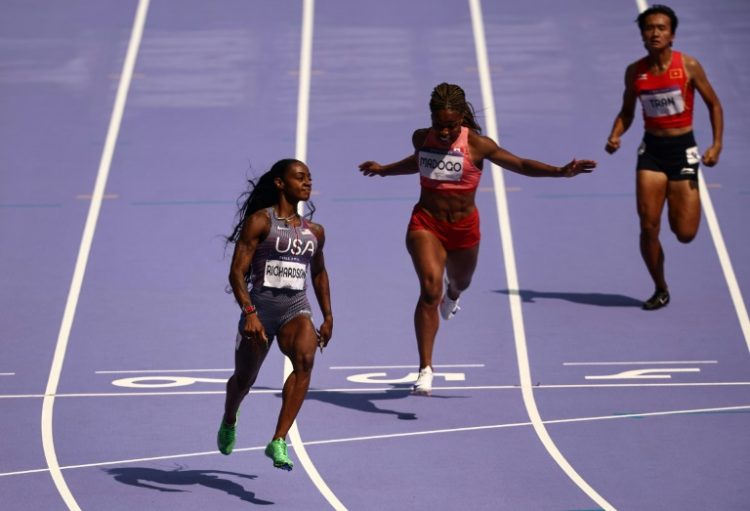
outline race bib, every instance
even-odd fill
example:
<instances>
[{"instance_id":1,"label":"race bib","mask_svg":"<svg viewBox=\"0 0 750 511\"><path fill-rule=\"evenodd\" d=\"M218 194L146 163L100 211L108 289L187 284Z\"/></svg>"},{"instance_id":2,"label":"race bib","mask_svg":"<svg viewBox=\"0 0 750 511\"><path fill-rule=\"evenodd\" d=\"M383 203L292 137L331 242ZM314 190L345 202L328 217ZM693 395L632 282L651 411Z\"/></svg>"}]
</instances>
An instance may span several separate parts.
<instances>
[{"instance_id":1,"label":"race bib","mask_svg":"<svg viewBox=\"0 0 750 511\"><path fill-rule=\"evenodd\" d=\"M461 180L463 173L463 167L464 157L463 153L456 151L443 152L427 150L419 150L418 160L420 173L423 177L439 181L448 181L455 182Z\"/></svg>"},{"instance_id":2,"label":"race bib","mask_svg":"<svg viewBox=\"0 0 750 511\"><path fill-rule=\"evenodd\" d=\"M267 260L265 266L265 271L263 285L266 287L281 289L303 290L304 288L307 270L307 265L295 262L276 260Z\"/></svg>"},{"instance_id":3,"label":"race bib","mask_svg":"<svg viewBox=\"0 0 750 511\"><path fill-rule=\"evenodd\" d=\"M680 87L672 89L660 89L649 91L643 91L640 95L640 99L646 116L651 118L662 117L679 114L685 110L684 101Z\"/></svg>"},{"instance_id":4,"label":"race bib","mask_svg":"<svg viewBox=\"0 0 750 511\"><path fill-rule=\"evenodd\" d=\"M692 146L686 150L686 160L688 164L692 165L700 163L701 156L699 152L698 147Z\"/></svg>"}]
</instances>

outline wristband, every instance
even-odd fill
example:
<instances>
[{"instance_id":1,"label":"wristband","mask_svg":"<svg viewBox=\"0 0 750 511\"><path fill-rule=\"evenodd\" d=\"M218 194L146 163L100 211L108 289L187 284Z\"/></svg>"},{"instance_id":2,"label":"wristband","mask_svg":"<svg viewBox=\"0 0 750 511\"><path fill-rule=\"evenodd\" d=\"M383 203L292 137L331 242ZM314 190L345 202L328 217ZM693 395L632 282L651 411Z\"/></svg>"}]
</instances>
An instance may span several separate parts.
<instances>
[{"instance_id":1,"label":"wristband","mask_svg":"<svg viewBox=\"0 0 750 511\"><path fill-rule=\"evenodd\" d=\"M244 316L246 316L254 314L257 312L256 307L252 305L242 306L242 312Z\"/></svg>"}]
</instances>

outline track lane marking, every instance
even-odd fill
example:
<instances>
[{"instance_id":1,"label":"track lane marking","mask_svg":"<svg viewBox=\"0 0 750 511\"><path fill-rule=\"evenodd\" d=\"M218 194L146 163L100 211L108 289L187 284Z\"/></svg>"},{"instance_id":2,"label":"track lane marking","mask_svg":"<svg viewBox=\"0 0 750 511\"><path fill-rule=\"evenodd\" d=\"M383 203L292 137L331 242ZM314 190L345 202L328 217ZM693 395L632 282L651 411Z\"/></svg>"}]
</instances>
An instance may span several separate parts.
<instances>
[{"instance_id":1,"label":"track lane marking","mask_svg":"<svg viewBox=\"0 0 750 511\"><path fill-rule=\"evenodd\" d=\"M693 361L624 361L618 362L614 361L604 362L564 362L562 366L605 366L628 365L671 365L694 364L718 364L718 361L714 360L697 360Z\"/></svg>"},{"instance_id":2,"label":"track lane marking","mask_svg":"<svg viewBox=\"0 0 750 511\"><path fill-rule=\"evenodd\" d=\"M409 365L379 365L357 366L332 366L328 369L335 370L357 370L364 369L362 370L379 369L414 369L416 365L413 364ZM434 364L432 368L480 368L485 367L485 364Z\"/></svg>"},{"instance_id":3,"label":"track lane marking","mask_svg":"<svg viewBox=\"0 0 750 511\"><path fill-rule=\"evenodd\" d=\"M708 382L626 383L586 384L535 384L533 388L537 390L554 389L579 389L653 387L737 387L750 386L750 381ZM55 398L84 398L117 397L163 396L200 395L224 395L226 390L198 390L196 391L157 391L78 393L59 393L54 395ZM338 393L411 392L411 386L393 387L362 387L352 388L334 388L310 389L307 393ZM435 386L434 390L445 391L494 390L520 390L520 385L516 384L506 385L443 386ZM41 399L48 396L44 394L7 394L0 395L0 399ZM282 392L281 388L273 389L252 389L249 394L277 394Z\"/></svg>"},{"instance_id":4,"label":"track lane marking","mask_svg":"<svg viewBox=\"0 0 750 511\"><path fill-rule=\"evenodd\" d=\"M52 478L58 492L69 509L75 511L80 509L61 472L54 444L53 425L53 415L54 403L67 348L94 236L114 153L128 93L148 11L149 0L140 0L138 4L110 121L98 169L97 175L68 294L54 353L42 406L41 429L44 455Z\"/></svg>"},{"instance_id":5,"label":"track lane marking","mask_svg":"<svg viewBox=\"0 0 750 511\"><path fill-rule=\"evenodd\" d=\"M303 162L307 162L307 150L309 118L309 107L311 72L315 0L304 0L303 5L300 58L295 150L295 158ZM315 486L334 510L343 511L347 509L333 492L323 479L313 463L306 450L299 431L297 420L295 420L290 428L289 435L293 447L302 466ZM292 365L288 357L284 357L283 379L285 382L292 370ZM304 203L299 203L298 208L300 214L304 214Z\"/></svg>"},{"instance_id":6,"label":"track lane marking","mask_svg":"<svg viewBox=\"0 0 750 511\"><path fill-rule=\"evenodd\" d=\"M492 163L490 167L494 185L502 248L508 289L515 291L508 294L509 299L523 400L526 409L534 429L542 444L553 459L568 477L590 498L606 511L614 511L615 508L586 481L581 477L559 450L546 429L535 401L530 370L530 364L527 349L517 272L516 268L510 220L504 181L501 169ZM483 101L486 113L488 136L497 141L498 137L494 99L490 77L489 66L481 4L479 0L469 0Z\"/></svg>"},{"instance_id":7,"label":"track lane marking","mask_svg":"<svg viewBox=\"0 0 750 511\"><path fill-rule=\"evenodd\" d=\"M362 436L310 441L306 442L307 445L325 445L343 443L401 438L440 434L459 433L473 431L494 430L533 426L531 422L509 423L429 430L412 432ZM561 424L624 419L658 417L699 414L741 412L750 411L750 405L740 405L725 407L686 409L656 412L634 413L546 420L544 424ZM217 450L178 454L108 461L59 467L62 471L116 465L168 460L200 456L218 456ZM50 468L42 468L8 472L0 472L0 477L16 476L48 472ZM255 446L243 448L235 448L233 452L243 452L262 451L266 446Z\"/></svg>"}]
</instances>

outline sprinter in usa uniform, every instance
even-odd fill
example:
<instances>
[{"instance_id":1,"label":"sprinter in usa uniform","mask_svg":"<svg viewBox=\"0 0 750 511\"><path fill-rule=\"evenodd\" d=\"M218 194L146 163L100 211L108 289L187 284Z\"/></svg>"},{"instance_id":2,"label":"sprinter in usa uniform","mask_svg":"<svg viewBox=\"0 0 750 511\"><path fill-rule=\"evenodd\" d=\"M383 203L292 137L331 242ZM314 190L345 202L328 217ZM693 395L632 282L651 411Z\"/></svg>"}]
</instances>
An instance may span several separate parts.
<instances>
[{"instance_id":1,"label":"sprinter in usa uniform","mask_svg":"<svg viewBox=\"0 0 750 511\"><path fill-rule=\"evenodd\" d=\"M287 452L286 436L300 409L309 387L316 349L326 346L332 335L333 322L328 277L323 255L325 236L323 227L298 214L298 203L310 199L312 181L309 168L297 159L285 159L277 162L257 180L253 181L238 214L239 221L226 242L235 244L229 277L231 288L241 312L235 344L235 370L227 383L224 411L217 437L218 450L228 456L235 445L237 416L240 405L254 383L273 340L277 339L280 350L291 360L292 369L283 386L281 408L274 433L264 452L276 468L292 471L293 463ZM317 332L312 321L312 310L306 294L308 271L323 319Z\"/></svg>"}]
</instances>

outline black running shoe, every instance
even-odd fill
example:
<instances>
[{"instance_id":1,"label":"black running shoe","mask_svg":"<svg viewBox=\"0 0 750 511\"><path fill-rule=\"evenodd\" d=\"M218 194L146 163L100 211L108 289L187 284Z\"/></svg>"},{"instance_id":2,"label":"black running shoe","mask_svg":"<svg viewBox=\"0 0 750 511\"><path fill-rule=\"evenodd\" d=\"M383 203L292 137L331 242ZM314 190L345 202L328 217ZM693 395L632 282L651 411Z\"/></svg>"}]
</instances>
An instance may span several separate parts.
<instances>
[{"instance_id":1,"label":"black running shoe","mask_svg":"<svg viewBox=\"0 0 750 511\"><path fill-rule=\"evenodd\" d=\"M670 296L667 290L659 290L654 293L647 301L643 303L642 309L650 311L659 309L666 306L670 300Z\"/></svg>"}]
</instances>

